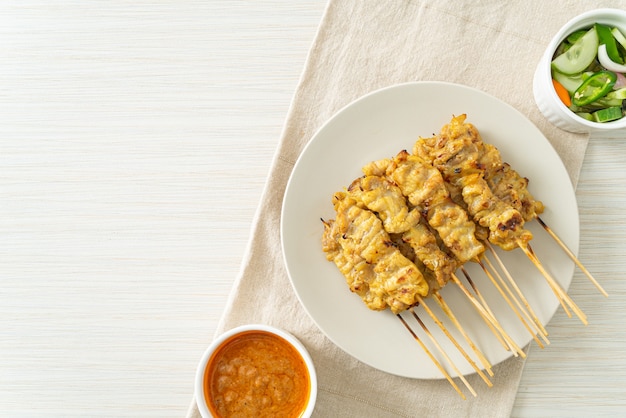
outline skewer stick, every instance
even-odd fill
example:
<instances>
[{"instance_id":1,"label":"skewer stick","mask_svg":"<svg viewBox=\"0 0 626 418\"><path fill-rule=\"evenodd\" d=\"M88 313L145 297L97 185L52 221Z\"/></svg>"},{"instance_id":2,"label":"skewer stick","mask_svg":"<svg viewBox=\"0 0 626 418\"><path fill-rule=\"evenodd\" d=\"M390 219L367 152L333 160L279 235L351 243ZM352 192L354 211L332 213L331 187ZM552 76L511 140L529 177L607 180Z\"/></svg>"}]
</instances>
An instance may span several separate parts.
<instances>
[{"instance_id":1,"label":"skewer stick","mask_svg":"<svg viewBox=\"0 0 626 418\"><path fill-rule=\"evenodd\" d=\"M454 324L461 333L467 342L479 359L485 369L489 375L493 377L494 375L492 370L492 366L482 352L478 348L469 336L456 317L453 313L449 306L438 291L433 293L434 299L442 310L446 315Z\"/></svg>"},{"instance_id":2,"label":"skewer stick","mask_svg":"<svg viewBox=\"0 0 626 418\"><path fill-rule=\"evenodd\" d=\"M524 252L546 279L559 299L567 303L571 309L575 312L583 324L587 325L588 323L586 316L555 280L545 269L528 244L523 243L518 241L518 245Z\"/></svg>"},{"instance_id":3,"label":"skewer stick","mask_svg":"<svg viewBox=\"0 0 626 418\"><path fill-rule=\"evenodd\" d=\"M430 332L426 326L415 312L413 308L409 308L409 310L413 316L418 322L426 334L430 339L442 355L448 362L471 393L476 398L477 394L473 388L469 383L464 376L457 367L452 361L445 351L434 337Z\"/></svg>"},{"instance_id":4,"label":"skewer stick","mask_svg":"<svg viewBox=\"0 0 626 418\"><path fill-rule=\"evenodd\" d=\"M401 315L397 314L396 316L398 317L405 327L413 337L419 344L424 351L435 365L448 381L461 397L465 400L466 398L462 391L459 388L451 377L443 367L439 361L435 358L431 352L411 328Z\"/></svg>"},{"instance_id":5,"label":"skewer stick","mask_svg":"<svg viewBox=\"0 0 626 418\"><path fill-rule=\"evenodd\" d=\"M482 305L487 313L495 320L497 320L493 312L489 306L487 302L480 291L471 278L471 277L465 268L461 265L461 270L466 279ZM486 319L485 320L492 330L498 339L507 351L515 351L512 346L508 345L508 344L492 327L491 323Z\"/></svg>"},{"instance_id":6,"label":"skewer stick","mask_svg":"<svg viewBox=\"0 0 626 418\"><path fill-rule=\"evenodd\" d=\"M477 262L481 267L492 283L506 302L516 315L520 321L527 330L531 335L540 348L545 348L541 341L537 338L536 334L530 327L527 322L522 316L517 308L513 303L493 276L486 267L482 260L478 259Z\"/></svg>"},{"instance_id":7,"label":"skewer stick","mask_svg":"<svg viewBox=\"0 0 626 418\"><path fill-rule=\"evenodd\" d=\"M557 285L549 278L542 271L543 267L538 267L529 251L523 243L518 243L518 245L524 252L530 260L542 273L548 284L551 289L556 297L567 316L571 319L572 315L564 299L561 294Z\"/></svg>"},{"instance_id":8,"label":"skewer stick","mask_svg":"<svg viewBox=\"0 0 626 418\"><path fill-rule=\"evenodd\" d=\"M534 322L540 329L544 336L548 335L547 331L528 302L521 290L498 255L495 251L492 245L488 242L485 242L486 246L493 256L501 269L511 284L526 307L529 313L532 317ZM549 344L547 340L545 341Z\"/></svg>"},{"instance_id":9,"label":"skewer stick","mask_svg":"<svg viewBox=\"0 0 626 418\"><path fill-rule=\"evenodd\" d=\"M438 326L453 344L466 360L483 380L487 385L489 387L493 387L492 383L489 379L476 364L474 360L470 357L464 349L450 333L446 327L425 302L418 294L417 299L419 303ZM414 314L413 308L408 309Z\"/></svg>"},{"instance_id":10,"label":"skewer stick","mask_svg":"<svg viewBox=\"0 0 626 418\"><path fill-rule=\"evenodd\" d=\"M583 323L583 324L587 325L588 323L585 315L569 296L567 293L553 277L547 272L529 244L527 244L526 249L532 257L533 261L542 274L547 275L548 279L552 282L554 287L559 293L561 297L576 314Z\"/></svg>"},{"instance_id":11,"label":"skewer stick","mask_svg":"<svg viewBox=\"0 0 626 418\"><path fill-rule=\"evenodd\" d=\"M465 268L461 267L463 273L474 292L479 298L480 302L471 300L472 297L464 286L459 281L457 284L472 303L487 325L501 344L505 350L513 352L516 357L517 355L512 345L509 344L507 339L503 337L499 331L494 327L493 322L497 321L494 315L486 301L475 285ZM477 307L480 305L484 308L484 312Z\"/></svg>"},{"instance_id":12,"label":"skewer stick","mask_svg":"<svg viewBox=\"0 0 626 418\"><path fill-rule=\"evenodd\" d=\"M580 269L589 279L604 296L608 298L608 294L602 287L599 283L585 267L571 251L565 244L539 216L535 217L539 223L558 244L564 251L575 263Z\"/></svg>"},{"instance_id":13,"label":"skewer stick","mask_svg":"<svg viewBox=\"0 0 626 418\"><path fill-rule=\"evenodd\" d=\"M468 298L474 307L478 310L482 317L488 321L500 334L512 351L515 357L520 356L525 359L526 355L521 349L504 330L495 317L485 311L485 309L478 301L465 287L453 273L451 276L453 280Z\"/></svg>"},{"instance_id":14,"label":"skewer stick","mask_svg":"<svg viewBox=\"0 0 626 418\"><path fill-rule=\"evenodd\" d=\"M539 335L548 346L550 343L541 327L538 326L530 313L523 307L521 303L495 268L489 259L485 256L483 259L499 281L501 286L506 292L517 307L522 316L528 321L528 325L527 330L532 334L534 339L537 340L534 335L535 334ZM538 344L540 348L544 348L543 344ZM514 287L516 287L516 283L514 282ZM535 317L536 321L539 322L537 318ZM533 330L530 329L531 326Z\"/></svg>"},{"instance_id":15,"label":"skewer stick","mask_svg":"<svg viewBox=\"0 0 626 418\"><path fill-rule=\"evenodd\" d=\"M487 265L495 275L503 289L504 289L511 299L528 322L528 331L532 334L538 334L544 341L544 343L549 345L550 343L543 331L535 322L539 322L533 312L533 316L525 309L499 273L495 268L490 259L485 255L483 259ZM521 292L513 280L513 285L517 290L519 296ZM534 331L529 328L532 324ZM542 348L545 347L541 344L537 344ZM530 308L526 302L526 308ZM537 339L533 336L536 341Z\"/></svg>"}]
</instances>

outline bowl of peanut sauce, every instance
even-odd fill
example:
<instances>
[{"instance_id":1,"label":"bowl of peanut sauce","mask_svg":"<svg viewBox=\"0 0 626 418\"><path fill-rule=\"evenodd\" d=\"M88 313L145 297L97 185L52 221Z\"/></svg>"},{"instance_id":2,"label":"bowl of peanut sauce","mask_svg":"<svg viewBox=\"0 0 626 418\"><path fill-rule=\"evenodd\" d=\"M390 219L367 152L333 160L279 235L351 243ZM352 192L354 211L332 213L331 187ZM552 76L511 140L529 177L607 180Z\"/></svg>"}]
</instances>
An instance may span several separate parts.
<instances>
[{"instance_id":1,"label":"bowl of peanut sauce","mask_svg":"<svg viewBox=\"0 0 626 418\"><path fill-rule=\"evenodd\" d=\"M203 418L252 417L269 417L302 418L310 417L314 409L317 392L317 378L313 362L305 347L291 333L266 325L255 324L241 326L227 331L215 339L204 353L197 370L195 384L195 397L198 408Z\"/></svg>"}]
</instances>

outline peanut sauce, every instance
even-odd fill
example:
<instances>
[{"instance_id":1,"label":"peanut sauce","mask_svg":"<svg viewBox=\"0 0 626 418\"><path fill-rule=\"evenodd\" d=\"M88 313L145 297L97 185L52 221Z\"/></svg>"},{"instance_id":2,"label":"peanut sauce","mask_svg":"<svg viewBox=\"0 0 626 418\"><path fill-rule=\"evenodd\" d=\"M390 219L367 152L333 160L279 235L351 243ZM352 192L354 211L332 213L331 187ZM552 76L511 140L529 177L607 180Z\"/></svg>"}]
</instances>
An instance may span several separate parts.
<instances>
[{"instance_id":1,"label":"peanut sauce","mask_svg":"<svg viewBox=\"0 0 626 418\"><path fill-rule=\"evenodd\" d=\"M225 341L210 358L205 371L205 384L204 389L209 409L215 417L278 417L293 418L300 417L307 405L310 393L310 377L305 363L299 353L289 342L278 336L267 332L254 330L238 334Z\"/></svg>"}]
</instances>

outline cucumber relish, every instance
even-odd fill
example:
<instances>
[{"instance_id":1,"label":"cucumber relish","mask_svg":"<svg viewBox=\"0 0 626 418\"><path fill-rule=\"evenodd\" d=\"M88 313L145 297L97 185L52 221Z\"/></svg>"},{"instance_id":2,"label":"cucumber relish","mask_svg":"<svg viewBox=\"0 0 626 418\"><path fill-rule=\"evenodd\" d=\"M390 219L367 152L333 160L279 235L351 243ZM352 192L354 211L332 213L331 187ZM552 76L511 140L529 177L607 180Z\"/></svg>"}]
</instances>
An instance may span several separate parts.
<instances>
[{"instance_id":1,"label":"cucumber relish","mask_svg":"<svg viewBox=\"0 0 626 418\"><path fill-rule=\"evenodd\" d=\"M626 96L626 38L618 28L597 23L590 27L573 32L557 47L551 63L551 74L555 87L566 91L569 97L559 96L565 105L578 116L587 120L602 123L613 121L623 118L626 113L626 104L624 100Z\"/></svg>"}]
</instances>

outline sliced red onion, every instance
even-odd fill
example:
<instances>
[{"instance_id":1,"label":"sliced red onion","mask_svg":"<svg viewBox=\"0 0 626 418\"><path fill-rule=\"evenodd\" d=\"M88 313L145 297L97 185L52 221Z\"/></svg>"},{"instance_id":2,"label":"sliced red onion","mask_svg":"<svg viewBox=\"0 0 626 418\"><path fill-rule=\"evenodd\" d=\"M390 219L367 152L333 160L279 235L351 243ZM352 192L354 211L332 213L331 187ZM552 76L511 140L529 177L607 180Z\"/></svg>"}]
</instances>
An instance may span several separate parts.
<instances>
[{"instance_id":1,"label":"sliced red onion","mask_svg":"<svg viewBox=\"0 0 626 418\"><path fill-rule=\"evenodd\" d=\"M626 87L626 76L622 73L616 72L617 79L613 89L616 90Z\"/></svg>"}]
</instances>

